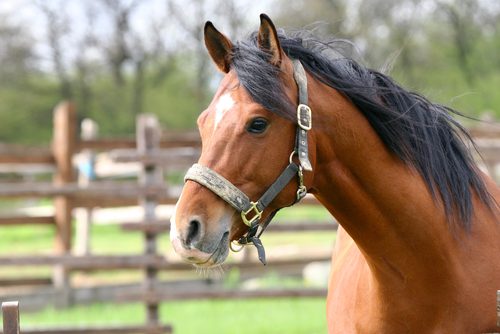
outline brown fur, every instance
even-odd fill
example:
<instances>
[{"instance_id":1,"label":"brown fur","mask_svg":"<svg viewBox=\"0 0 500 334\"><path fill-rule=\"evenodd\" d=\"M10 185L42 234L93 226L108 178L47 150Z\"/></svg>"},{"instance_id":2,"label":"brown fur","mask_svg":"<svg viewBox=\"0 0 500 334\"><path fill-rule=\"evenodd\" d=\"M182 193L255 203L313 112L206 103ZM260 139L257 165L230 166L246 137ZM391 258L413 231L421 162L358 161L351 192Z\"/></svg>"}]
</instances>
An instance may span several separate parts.
<instances>
[{"instance_id":1,"label":"brown fur","mask_svg":"<svg viewBox=\"0 0 500 334\"><path fill-rule=\"evenodd\" d=\"M344 96L309 76L309 92L314 126L309 135L309 149L313 172L305 173L305 181L308 188L337 219L340 224L332 265L327 304L328 330L332 333L474 333L500 330L496 325L495 300L496 290L500 288L500 220L498 215L476 198L470 232L448 224L443 205L432 197L426 184L419 174L389 151L365 118ZM198 124L204 146L199 163L218 172L254 200L273 182L286 165L294 144L295 125L256 104L240 84L234 71L229 70L209 107L199 116ZM197 258L206 267L222 262L227 254L227 244L220 245L224 232L230 232L230 239L235 240L245 232L246 228L234 210L210 191L193 182L187 182L177 207L176 224L179 237L176 242L182 256L195 264ZM217 130L213 132L214 109L219 97L229 92L236 103ZM180 244L193 217L198 217L202 225L199 248L183 248ZM293 80L290 60L284 56L279 62L285 87L292 101L297 101L297 91ZM294 181L274 201L265 214L292 202L297 185ZM266 118L270 125L265 133L257 135L246 132L246 124L256 116ZM226 70L226 51L209 51L218 67ZM496 201L500 203L500 190L488 176L483 176L488 190ZM228 42L211 42L216 48ZM264 29L275 28L263 20ZM271 46L273 41L262 41L262 45ZM273 33L268 31L264 37L272 39Z\"/></svg>"}]
</instances>

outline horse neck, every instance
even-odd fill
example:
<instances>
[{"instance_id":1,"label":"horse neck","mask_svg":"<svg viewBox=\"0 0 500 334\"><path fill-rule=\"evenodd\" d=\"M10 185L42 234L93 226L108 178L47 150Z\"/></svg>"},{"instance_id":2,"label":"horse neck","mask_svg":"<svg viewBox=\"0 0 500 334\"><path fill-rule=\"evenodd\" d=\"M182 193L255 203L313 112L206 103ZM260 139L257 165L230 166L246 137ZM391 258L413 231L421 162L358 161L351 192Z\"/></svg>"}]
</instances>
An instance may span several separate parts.
<instances>
[{"instance_id":1,"label":"horse neck","mask_svg":"<svg viewBox=\"0 0 500 334\"><path fill-rule=\"evenodd\" d=\"M420 175L388 150L366 119L356 107L338 92L311 79L310 87L314 124L313 138L316 144L316 163L315 167L313 193L336 218L342 226L355 241L373 272L381 277L400 280L406 276L429 274L446 274L448 265L452 273L450 255L453 248L453 237L448 229L444 209L435 201ZM434 263L439 269L439 273L430 273L429 263Z\"/></svg>"}]
</instances>

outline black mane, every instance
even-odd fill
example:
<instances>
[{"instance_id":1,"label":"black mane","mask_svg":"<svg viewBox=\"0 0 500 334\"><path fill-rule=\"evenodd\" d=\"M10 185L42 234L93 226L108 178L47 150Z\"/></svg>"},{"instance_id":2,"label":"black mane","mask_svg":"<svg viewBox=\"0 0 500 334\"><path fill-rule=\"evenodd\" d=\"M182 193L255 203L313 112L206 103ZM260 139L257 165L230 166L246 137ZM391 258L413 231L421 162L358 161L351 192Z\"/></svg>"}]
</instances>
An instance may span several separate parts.
<instances>
[{"instance_id":1,"label":"black mane","mask_svg":"<svg viewBox=\"0 0 500 334\"><path fill-rule=\"evenodd\" d=\"M341 56L341 49L335 46L340 44L335 40L328 42L318 40L312 37L306 32L296 32L292 37L280 32L279 37L282 48L288 57L300 60L306 70L320 81L342 93L363 113L387 147L405 162L414 167L421 175L435 198L441 198L449 220L459 223L466 229L470 229L473 207L472 198L474 193L491 208L493 200L480 176L477 168L466 144L473 142L466 130L455 120L451 117L449 113L459 114L451 108L431 102L421 95L408 91L397 84L389 77L377 71L366 68L349 57ZM237 73L239 80L254 100L265 108L294 122L296 103L291 101L286 97L279 77L280 73L279 69L268 62L269 55L258 48L257 43L256 32L247 40L239 42L234 46L232 67Z\"/></svg>"}]
</instances>

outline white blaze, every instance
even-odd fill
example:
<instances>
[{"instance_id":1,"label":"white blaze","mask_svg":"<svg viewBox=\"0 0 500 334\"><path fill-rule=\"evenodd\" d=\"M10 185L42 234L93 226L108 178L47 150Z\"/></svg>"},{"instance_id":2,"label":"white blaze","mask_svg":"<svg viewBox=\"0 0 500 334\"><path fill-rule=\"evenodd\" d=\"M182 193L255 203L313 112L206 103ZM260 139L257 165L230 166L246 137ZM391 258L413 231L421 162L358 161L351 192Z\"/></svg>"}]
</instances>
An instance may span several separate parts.
<instances>
[{"instance_id":1,"label":"white blaze","mask_svg":"<svg viewBox=\"0 0 500 334\"><path fill-rule=\"evenodd\" d=\"M216 105L214 127L214 132L217 127L226 113L234 106L235 102L232 97L230 93L226 93L219 98L219 100Z\"/></svg>"}]
</instances>

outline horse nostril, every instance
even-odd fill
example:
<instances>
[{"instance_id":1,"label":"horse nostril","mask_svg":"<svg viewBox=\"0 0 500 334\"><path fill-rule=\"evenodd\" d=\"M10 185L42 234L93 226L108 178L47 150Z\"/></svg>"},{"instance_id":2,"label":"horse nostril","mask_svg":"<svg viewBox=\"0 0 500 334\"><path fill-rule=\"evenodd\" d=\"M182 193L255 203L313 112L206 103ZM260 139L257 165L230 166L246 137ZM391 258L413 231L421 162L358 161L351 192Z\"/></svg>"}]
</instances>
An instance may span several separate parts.
<instances>
[{"instance_id":1,"label":"horse nostril","mask_svg":"<svg viewBox=\"0 0 500 334\"><path fill-rule=\"evenodd\" d=\"M189 246L190 245L196 240L200 233L200 222L196 219L192 219L189 223L189 227L185 243Z\"/></svg>"}]
</instances>

